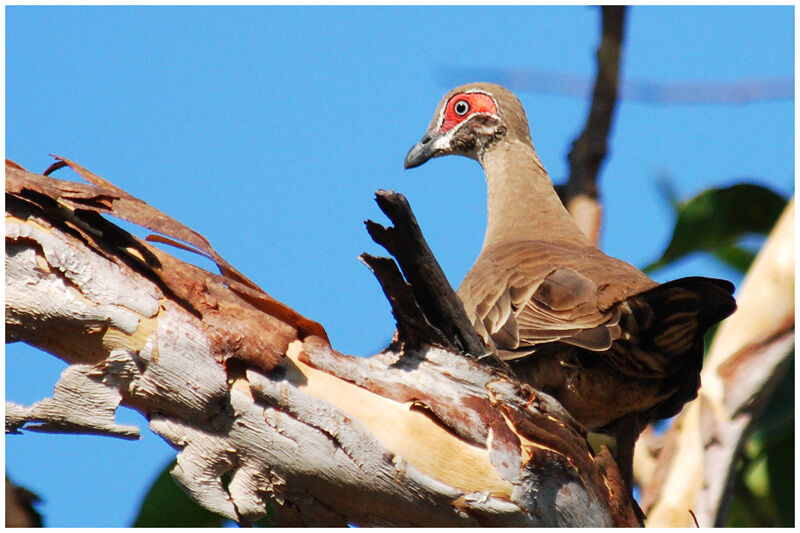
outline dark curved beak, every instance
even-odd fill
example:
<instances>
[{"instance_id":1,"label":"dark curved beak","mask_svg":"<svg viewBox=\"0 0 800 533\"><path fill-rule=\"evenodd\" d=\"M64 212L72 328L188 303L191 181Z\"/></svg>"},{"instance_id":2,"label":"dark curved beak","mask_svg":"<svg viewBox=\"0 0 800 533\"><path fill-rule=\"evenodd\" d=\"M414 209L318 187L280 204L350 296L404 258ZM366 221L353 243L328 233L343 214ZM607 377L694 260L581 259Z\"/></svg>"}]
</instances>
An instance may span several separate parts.
<instances>
[{"instance_id":1,"label":"dark curved beak","mask_svg":"<svg viewBox=\"0 0 800 533\"><path fill-rule=\"evenodd\" d=\"M434 156L433 137L427 132L424 137L408 152L404 162L405 169L410 169L421 165Z\"/></svg>"}]
</instances>

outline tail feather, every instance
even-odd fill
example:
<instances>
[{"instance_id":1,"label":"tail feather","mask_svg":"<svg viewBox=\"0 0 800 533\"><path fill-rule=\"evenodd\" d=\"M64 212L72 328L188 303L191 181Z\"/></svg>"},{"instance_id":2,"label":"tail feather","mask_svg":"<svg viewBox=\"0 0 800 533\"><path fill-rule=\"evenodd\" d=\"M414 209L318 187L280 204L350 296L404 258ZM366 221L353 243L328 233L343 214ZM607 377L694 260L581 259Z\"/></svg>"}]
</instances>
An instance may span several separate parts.
<instances>
[{"instance_id":1,"label":"tail feather","mask_svg":"<svg viewBox=\"0 0 800 533\"><path fill-rule=\"evenodd\" d=\"M665 360L669 361L668 370L674 374L662 384L665 389L675 387L668 400L661 403L653 413L656 418L665 418L673 416L679 412L685 403L695 398L700 384L700 372L702 368L704 352L704 338L709 328L731 315L736 309L733 284L725 280L700 277L687 277L668 282L639 295L653 313L650 332L652 343L649 347L640 345L645 351L652 350L662 355Z\"/></svg>"},{"instance_id":2,"label":"tail feather","mask_svg":"<svg viewBox=\"0 0 800 533\"><path fill-rule=\"evenodd\" d=\"M656 378L669 376L683 369L698 372L702 365L703 339L709 328L732 313L736 307L732 294L734 287L728 281L699 277L688 277L665 283L629 299L625 303L626 314L620 322L626 336L617 342L609 354L609 361L621 371L633 377Z\"/></svg>"},{"instance_id":3,"label":"tail feather","mask_svg":"<svg viewBox=\"0 0 800 533\"><path fill-rule=\"evenodd\" d=\"M697 295L699 299L699 321L703 336L712 326L731 315L736 309L736 304L732 295L735 289L734 285L726 280L702 277L687 277L671 281L655 288L647 293L662 290L668 290L676 287Z\"/></svg>"}]
</instances>

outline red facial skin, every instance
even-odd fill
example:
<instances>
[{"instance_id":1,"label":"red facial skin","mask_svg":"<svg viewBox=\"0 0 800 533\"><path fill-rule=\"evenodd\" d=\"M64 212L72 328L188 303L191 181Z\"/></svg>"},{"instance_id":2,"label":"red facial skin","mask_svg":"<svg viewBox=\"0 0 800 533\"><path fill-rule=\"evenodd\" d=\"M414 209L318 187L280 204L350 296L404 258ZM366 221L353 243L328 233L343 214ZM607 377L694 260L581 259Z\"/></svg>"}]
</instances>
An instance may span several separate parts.
<instances>
[{"instance_id":1,"label":"red facial skin","mask_svg":"<svg viewBox=\"0 0 800 533\"><path fill-rule=\"evenodd\" d=\"M495 102L488 94L477 93L462 93L454 95L446 104L443 121L439 131L441 133L447 132L474 114L485 114L496 115L498 114ZM455 107L458 102L464 100L470 105L469 111L463 115L458 115L455 111Z\"/></svg>"}]
</instances>

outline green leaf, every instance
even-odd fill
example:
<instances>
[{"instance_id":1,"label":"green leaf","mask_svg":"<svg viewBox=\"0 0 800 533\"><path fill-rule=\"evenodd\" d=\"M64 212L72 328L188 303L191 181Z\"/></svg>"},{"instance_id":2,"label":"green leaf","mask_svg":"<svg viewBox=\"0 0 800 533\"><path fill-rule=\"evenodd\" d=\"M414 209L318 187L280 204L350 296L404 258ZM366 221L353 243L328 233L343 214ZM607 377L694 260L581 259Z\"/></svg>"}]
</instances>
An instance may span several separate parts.
<instances>
[{"instance_id":1,"label":"green leaf","mask_svg":"<svg viewBox=\"0 0 800 533\"><path fill-rule=\"evenodd\" d=\"M794 431L788 431L784 433L782 441L777 443L768 450L766 462L772 496L777 510L778 520L778 525L784 527L794 527L795 523L794 507L795 499L794 474L795 461L794 450Z\"/></svg>"},{"instance_id":2,"label":"green leaf","mask_svg":"<svg viewBox=\"0 0 800 533\"><path fill-rule=\"evenodd\" d=\"M795 404L794 361L792 361L785 375L773 394L757 424L757 434L761 435L764 446L762 452L765 456L771 495L776 509L776 524L785 527L794 527L795 482L794 409Z\"/></svg>"},{"instance_id":3,"label":"green leaf","mask_svg":"<svg viewBox=\"0 0 800 533\"><path fill-rule=\"evenodd\" d=\"M695 197L677 206L676 211L677 217L671 240L661 258L646 267L644 271L652 271L661 268L674 261L694 252L703 251L713 253L726 262L738 268L746 267L750 262L749 252L734 245L743 237L749 234L768 234L785 207L788 200L777 193L763 186L746 183L742 183L724 188L715 188L704 191Z\"/></svg>"},{"instance_id":4,"label":"green leaf","mask_svg":"<svg viewBox=\"0 0 800 533\"><path fill-rule=\"evenodd\" d=\"M221 527L227 519L203 508L188 497L178 486L168 472L176 465L173 460L160 474L149 490L143 501L133 527Z\"/></svg>"},{"instance_id":5,"label":"green leaf","mask_svg":"<svg viewBox=\"0 0 800 533\"><path fill-rule=\"evenodd\" d=\"M795 363L792 358L785 374L776 387L762 413L757 420L753 435L758 437L768 447L784 438L784 433L794 433L795 391L794 375Z\"/></svg>"},{"instance_id":6,"label":"green leaf","mask_svg":"<svg viewBox=\"0 0 800 533\"><path fill-rule=\"evenodd\" d=\"M794 443L794 361L792 361L757 421L752 434L745 443L735 476L734 494L730 509L728 527L768 527L777 526L794 527L794 474L795 470Z\"/></svg>"},{"instance_id":7,"label":"green leaf","mask_svg":"<svg viewBox=\"0 0 800 533\"><path fill-rule=\"evenodd\" d=\"M741 272L747 272L754 259L756 254L734 244L730 245L724 246L711 251L712 254L720 260Z\"/></svg>"}]
</instances>

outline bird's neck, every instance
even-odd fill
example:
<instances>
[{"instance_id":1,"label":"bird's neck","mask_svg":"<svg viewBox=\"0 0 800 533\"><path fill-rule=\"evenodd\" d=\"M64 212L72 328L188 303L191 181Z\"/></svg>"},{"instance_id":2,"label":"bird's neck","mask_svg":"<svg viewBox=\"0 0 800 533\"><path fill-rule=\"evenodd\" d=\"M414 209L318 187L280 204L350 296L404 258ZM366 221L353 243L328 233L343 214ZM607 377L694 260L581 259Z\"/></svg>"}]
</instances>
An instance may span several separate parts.
<instances>
[{"instance_id":1,"label":"bird's neck","mask_svg":"<svg viewBox=\"0 0 800 533\"><path fill-rule=\"evenodd\" d=\"M503 242L526 240L563 241L589 245L589 241L575 223L561 202L546 171L530 143L515 139L505 139L484 152L481 161L486 177L488 189L488 222L483 248Z\"/></svg>"}]
</instances>

